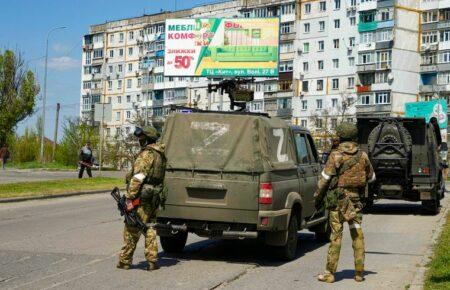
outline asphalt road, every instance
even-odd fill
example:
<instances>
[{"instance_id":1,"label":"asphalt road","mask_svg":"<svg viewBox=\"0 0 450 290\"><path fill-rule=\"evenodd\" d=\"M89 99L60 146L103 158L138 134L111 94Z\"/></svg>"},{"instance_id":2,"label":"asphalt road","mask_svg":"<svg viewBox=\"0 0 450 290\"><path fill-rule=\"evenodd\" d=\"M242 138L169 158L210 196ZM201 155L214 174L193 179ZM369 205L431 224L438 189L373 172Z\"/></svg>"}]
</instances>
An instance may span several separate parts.
<instances>
[{"instance_id":1,"label":"asphalt road","mask_svg":"<svg viewBox=\"0 0 450 290\"><path fill-rule=\"evenodd\" d=\"M74 170L70 171L59 171L37 170L16 170L12 169L2 170L0 168L0 184L20 182L34 181L55 180L75 178L78 178L78 171ZM126 172L115 171L103 171L101 176L108 177L124 177ZM98 170L92 171L93 177L99 176ZM87 173L85 172L83 177L87 177Z\"/></svg>"},{"instance_id":2,"label":"asphalt road","mask_svg":"<svg viewBox=\"0 0 450 290\"><path fill-rule=\"evenodd\" d=\"M348 227L345 228L344 240L336 283L328 285L317 282L315 276L324 269L327 245L316 243L311 232L301 232L297 259L287 263L280 263L273 260L263 246L253 241L211 241L190 235L185 252L177 256L169 256L160 251L161 270L153 272L143 271L145 264L141 240L135 256L134 267L128 271L116 269L117 253L120 248L123 224L109 195L97 195L24 202L0 205L0 288L5 289L117 289L122 288L171 289L175 288L198 289L230 288L239 289L361 289L403 289L412 280L418 264L430 241L433 230L440 216L422 216L419 204L398 202L382 202L374 206L374 212L365 216L363 224L366 240L366 280L363 285L354 282L352 252ZM448 196L443 202L445 208L449 206L450 200Z\"/></svg>"}]
</instances>

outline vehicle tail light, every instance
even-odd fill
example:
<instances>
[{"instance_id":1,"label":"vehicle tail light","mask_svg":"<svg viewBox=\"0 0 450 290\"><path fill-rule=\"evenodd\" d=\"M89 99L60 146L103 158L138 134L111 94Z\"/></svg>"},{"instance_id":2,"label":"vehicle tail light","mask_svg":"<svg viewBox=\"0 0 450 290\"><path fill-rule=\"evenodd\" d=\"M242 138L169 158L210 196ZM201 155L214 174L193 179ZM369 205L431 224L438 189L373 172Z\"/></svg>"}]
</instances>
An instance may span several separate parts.
<instances>
[{"instance_id":1,"label":"vehicle tail light","mask_svg":"<svg viewBox=\"0 0 450 290\"><path fill-rule=\"evenodd\" d=\"M268 226L269 222L269 218L268 217L265 217L261 218L261 225L264 226Z\"/></svg>"},{"instance_id":2,"label":"vehicle tail light","mask_svg":"<svg viewBox=\"0 0 450 290\"><path fill-rule=\"evenodd\" d=\"M423 168L419 168L418 172L422 174L429 174L430 172L429 167L421 167Z\"/></svg>"},{"instance_id":3,"label":"vehicle tail light","mask_svg":"<svg viewBox=\"0 0 450 290\"><path fill-rule=\"evenodd\" d=\"M262 183L260 184L259 203L262 204L272 204L273 198L273 193L272 184L270 183Z\"/></svg>"}]
</instances>

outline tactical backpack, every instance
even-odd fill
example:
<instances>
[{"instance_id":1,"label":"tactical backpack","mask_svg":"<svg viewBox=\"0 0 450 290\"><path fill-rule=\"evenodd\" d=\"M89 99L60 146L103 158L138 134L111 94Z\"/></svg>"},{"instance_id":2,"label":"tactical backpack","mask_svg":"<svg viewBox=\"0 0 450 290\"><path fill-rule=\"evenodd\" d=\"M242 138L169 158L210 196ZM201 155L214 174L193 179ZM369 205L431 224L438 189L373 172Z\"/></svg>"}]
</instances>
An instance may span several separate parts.
<instances>
[{"instance_id":1,"label":"tactical backpack","mask_svg":"<svg viewBox=\"0 0 450 290\"><path fill-rule=\"evenodd\" d=\"M362 151L358 151L358 153L353 156L339 166L337 169L336 175L332 177L324 202L327 209L332 210L336 210L338 207L346 221L352 220L356 215L356 211L349 197L338 186L339 177L345 172L350 169L357 164L360 159L362 155Z\"/></svg>"},{"instance_id":2,"label":"tactical backpack","mask_svg":"<svg viewBox=\"0 0 450 290\"><path fill-rule=\"evenodd\" d=\"M153 208L157 209L160 205L163 209L167 198L168 190L164 183L165 171L167 160L164 154L150 147L153 153L154 157L153 162L148 173L141 190L141 197L144 202L150 203Z\"/></svg>"}]
</instances>

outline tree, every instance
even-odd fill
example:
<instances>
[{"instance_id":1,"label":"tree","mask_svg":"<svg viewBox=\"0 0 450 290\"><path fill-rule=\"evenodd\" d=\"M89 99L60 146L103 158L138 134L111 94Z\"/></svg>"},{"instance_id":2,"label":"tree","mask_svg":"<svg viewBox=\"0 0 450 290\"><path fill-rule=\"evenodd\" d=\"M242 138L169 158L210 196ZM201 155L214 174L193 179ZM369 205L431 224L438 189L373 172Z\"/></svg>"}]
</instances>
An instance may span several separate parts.
<instances>
[{"instance_id":1,"label":"tree","mask_svg":"<svg viewBox=\"0 0 450 290\"><path fill-rule=\"evenodd\" d=\"M2 55L0 52L0 143L4 143L7 137L13 133L18 123L32 114L39 91L39 87L33 73L25 68L23 59L20 54L16 54L10 50L6 50Z\"/></svg>"}]
</instances>

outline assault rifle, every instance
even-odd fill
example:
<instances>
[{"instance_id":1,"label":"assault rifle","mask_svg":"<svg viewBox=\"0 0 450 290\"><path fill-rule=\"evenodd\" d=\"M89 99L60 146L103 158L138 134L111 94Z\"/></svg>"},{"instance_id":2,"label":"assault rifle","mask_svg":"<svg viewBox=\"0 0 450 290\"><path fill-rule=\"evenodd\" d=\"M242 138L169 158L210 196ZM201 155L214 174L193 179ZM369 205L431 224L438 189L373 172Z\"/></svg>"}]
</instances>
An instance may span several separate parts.
<instances>
[{"instance_id":1,"label":"assault rifle","mask_svg":"<svg viewBox=\"0 0 450 290\"><path fill-rule=\"evenodd\" d=\"M133 210L129 211L126 210L127 206L126 205L126 199L125 195L120 196L120 191L118 187L116 187L111 191L111 196L116 200L118 208L119 211L121 216L124 216L124 221L127 225L137 227L143 232L145 233L148 229L147 225L142 222L138 216L135 207Z\"/></svg>"}]
</instances>

